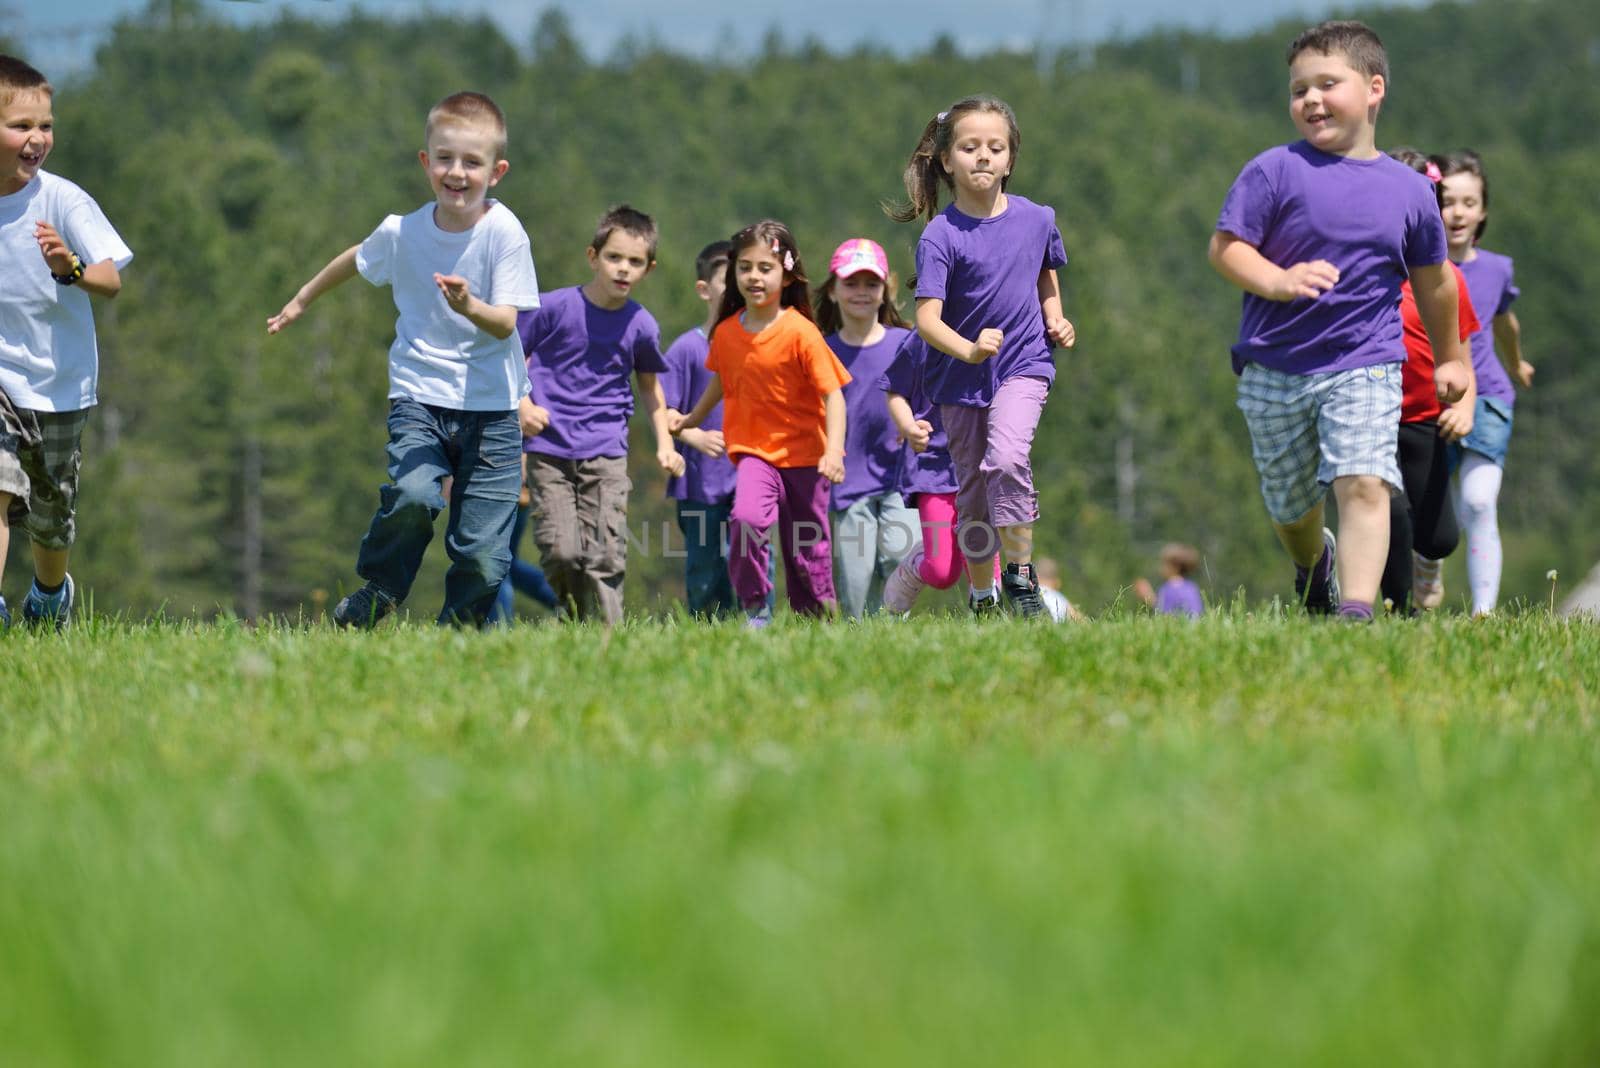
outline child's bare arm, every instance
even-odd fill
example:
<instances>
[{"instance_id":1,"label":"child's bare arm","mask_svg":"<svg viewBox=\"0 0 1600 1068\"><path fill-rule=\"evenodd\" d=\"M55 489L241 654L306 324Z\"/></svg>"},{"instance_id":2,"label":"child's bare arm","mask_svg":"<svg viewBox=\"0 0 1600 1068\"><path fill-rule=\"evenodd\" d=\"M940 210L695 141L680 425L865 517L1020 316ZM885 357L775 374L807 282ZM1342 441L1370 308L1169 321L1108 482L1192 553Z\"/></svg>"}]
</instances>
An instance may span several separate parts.
<instances>
[{"instance_id":1,"label":"child's bare arm","mask_svg":"<svg viewBox=\"0 0 1600 1068\"><path fill-rule=\"evenodd\" d=\"M818 463L818 472L835 484L841 483L845 476L843 456L846 431L846 404L842 389L836 389L824 396L825 416L825 440L824 453Z\"/></svg>"},{"instance_id":2,"label":"child's bare arm","mask_svg":"<svg viewBox=\"0 0 1600 1068\"><path fill-rule=\"evenodd\" d=\"M335 257L303 286L278 314L268 318L267 329L269 334L276 334L297 320L304 312L307 307L327 291L354 277L357 272L356 261L359 245L353 245Z\"/></svg>"},{"instance_id":3,"label":"child's bare arm","mask_svg":"<svg viewBox=\"0 0 1600 1068\"><path fill-rule=\"evenodd\" d=\"M995 355L1003 341L1003 332L996 328L987 328L981 331L976 341L969 341L941 320L943 301L937 298L918 298L915 319L918 333L930 346L962 362L977 364Z\"/></svg>"},{"instance_id":4,"label":"child's bare arm","mask_svg":"<svg viewBox=\"0 0 1600 1068\"><path fill-rule=\"evenodd\" d=\"M47 222L36 222L35 236L51 274L64 277L72 274L81 262L55 228ZM113 260L107 259L91 264L82 264L82 273L76 284L88 293L112 299L121 291L120 274Z\"/></svg>"},{"instance_id":5,"label":"child's bare arm","mask_svg":"<svg viewBox=\"0 0 1600 1068\"><path fill-rule=\"evenodd\" d=\"M1272 263L1254 246L1235 235L1222 231L1212 233L1208 254L1209 260L1218 273L1238 287L1265 299L1281 302L1304 298L1314 299L1337 284L1341 273L1336 266L1325 260L1306 261L1284 268Z\"/></svg>"},{"instance_id":6,"label":"child's bare arm","mask_svg":"<svg viewBox=\"0 0 1600 1068\"><path fill-rule=\"evenodd\" d=\"M914 452L920 453L926 450L932 429L931 424L926 421L916 419L908 400L902 395L886 390L887 407L892 420L898 431L901 438L910 444Z\"/></svg>"},{"instance_id":7,"label":"child's bare arm","mask_svg":"<svg viewBox=\"0 0 1600 1068\"><path fill-rule=\"evenodd\" d=\"M638 372L637 376L643 400L644 411L651 423L656 440L658 464L671 475L681 475L684 470L684 460L675 448L669 423L670 412L666 405L663 392L657 374L649 372Z\"/></svg>"},{"instance_id":8,"label":"child's bare arm","mask_svg":"<svg viewBox=\"0 0 1600 1068\"><path fill-rule=\"evenodd\" d=\"M1454 271L1446 264L1411 268L1411 281L1414 297L1435 357L1435 382L1438 398L1446 405L1456 404L1474 384L1469 349L1460 337L1457 283Z\"/></svg>"},{"instance_id":9,"label":"child's bare arm","mask_svg":"<svg viewBox=\"0 0 1600 1068\"><path fill-rule=\"evenodd\" d=\"M719 374L713 373L703 393L691 411L675 420L669 420L669 430L675 433L698 427L712 410L723 398L723 391Z\"/></svg>"},{"instance_id":10,"label":"child's bare arm","mask_svg":"<svg viewBox=\"0 0 1600 1068\"><path fill-rule=\"evenodd\" d=\"M1492 326L1496 350L1508 373L1523 388L1530 388L1535 372L1534 367L1522 358L1520 335L1520 323L1513 311L1508 311L1494 318Z\"/></svg>"},{"instance_id":11,"label":"child's bare arm","mask_svg":"<svg viewBox=\"0 0 1600 1068\"><path fill-rule=\"evenodd\" d=\"M1052 343L1064 348L1071 348L1075 343L1075 330L1070 321L1065 318L1062 304L1058 277L1055 268L1046 268L1041 271L1038 282L1038 290L1046 332Z\"/></svg>"}]
</instances>

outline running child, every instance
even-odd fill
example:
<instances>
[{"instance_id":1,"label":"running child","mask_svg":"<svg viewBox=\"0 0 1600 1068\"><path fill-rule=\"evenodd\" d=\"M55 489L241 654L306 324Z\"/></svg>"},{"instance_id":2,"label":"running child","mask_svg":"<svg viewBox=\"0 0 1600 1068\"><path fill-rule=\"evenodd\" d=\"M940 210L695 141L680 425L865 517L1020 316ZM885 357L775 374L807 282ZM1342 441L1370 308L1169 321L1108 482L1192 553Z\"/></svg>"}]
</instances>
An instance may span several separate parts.
<instances>
[{"instance_id":1,"label":"running child","mask_svg":"<svg viewBox=\"0 0 1600 1068\"><path fill-rule=\"evenodd\" d=\"M0 574L4 568L13 523L31 539L34 579L20 607L24 622L64 627L70 622L76 590L67 565L74 540L82 438L90 408L97 403L98 351L90 296L111 299L121 290L120 273L133 255L92 197L77 185L42 168L54 144L53 89L44 75L20 59L0 54L0 313ZM10 611L0 595L0 631L11 625Z\"/></svg>"},{"instance_id":2,"label":"running child","mask_svg":"<svg viewBox=\"0 0 1600 1068\"><path fill-rule=\"evenodd\" d=\"M1247 164L1226 196L1209 249L1210 261L1221 275L1244 290L1240 333L1231 353L1263 495L1275 532L1297 569L1295 592L1310 611L1370 621L1388 548L1390 494L1401 489L1395 451L1402 392L1400 366L1405 360L1398 301L1407 273L1437 358L1436 388L1441 401L1454 404L1468 388L1471 367L1456 335L1457 297L1434 193L1428 179L1377 150L1374 130L1389 78L1386 54L1378 35L1360 22L1324 22L1300 34L1288 48L1290 116L1303 140L1267 150ZM1337 499L1344 545L1338 549L1323 523L1323 501L1330 484Z\"/></svg>"},{"instance_id":3,"label":"running child","mask_svg":"<svg viewBox=\"0 0 1600 1068\"><path fill-rule=\"evenodd\" d=\"M1460 440L1472 427L1476 396L1472 385L1461 399L1447 407L1440 405L1434 385L1434 359L1409 280L1402 285L1401 313L1407 359L1402 371L1403 395L1397 454L1404 492L1390 497L1390 548L1380 587L1381 596L1400 614L1411 615L1423 608L1434 608L1443 597L1439 563L1455 549L1460 536L1450 500L1448 443ZM1465 343L1479 327L1467 284L1458 267L1451 263L1458 291L1458 337ZM1437 196L1442 194L1440 166L1421 152L1401 147L1388 154L1430 178Z\"/></svg>"},{"instance_id":4,"label":"running child","mask_svg":"<svg viewBox=\"0 0 1600 1068\"><path fill-rule=\"evenodd\" d=\"M922 588L949 589L966 570L956 543L958 525L956 500L959 486L938 407L928 397L923 383L929 348L918 334L909 333L877 384L885 392L888 415L911 452L903 464L900 485L901 496L917 509L921 530L919 547L899 564L884 585L883 604L888 611L901 615L909 614ZM993 576L999 572L998 553L984 567Z\"/></svg>"},{"instance_id":5,"label":"running child","mask_svg":"<svg viewBox=\"0 0 1600 1068\"><path fill-rule=\"evenodd\" d=\"M885 579L921 546L917 514L907 506L898 487L907 449L891 418L878 382L911 332L895 307L886 252L875 242L859 237L839 244L831 258L829 276L815 292L816 322L831 349L853 378L843 391L847 409L846 454L851 457L846 480L832 489L831 505L833 560L841 610L852 619L880 609Z\"/></svg>"},{"instance_id":6,"label":"running child","mask_svg":"<svg viewBox=\"0 0 1600 1068\"><path fill-rule=\"evenodd\" d=\"M1000 608L990 564L996 527L1006 563L1001 586L1014 614L1035 618L1044 611L1032 562L1033 525L1039 517L1030 456L1032 442L1054 374L1053 345L1072 347L1075 329L1063 315L1057 272L1067 261L1053 209L1006 192L1020 146L1020 133L1011 107L993 97L977 96L961 100L928 123L903 175L910 202L890 214L898 220L929 219L917 246L916 326L932 349L926 372L929 397L939 405L958 479L959 545L967 563L972 611L981 615ZM954 202L939 212L941 185L953 192Z\"/></svg>"},{"instance_id":7,"label":"running child","mask_svg":"<svg viewBox=\"0 0 1600 1068\"><path fill-rule=\"evenodd\" d=\"M1451 448L1452 467L1459 469L1456 497L1457 516L1466 533L1468 575L1474 616L1493 612L1497 604L1503 559L1496 511L1512 424L1516 387L1530 388L1535 368L1522 357L1520 324L1511 306L1519 295L1511 257L1481 248L1478 243L1487 226L1489 187L1481 160L1475 152L1465 149L1440 159L1443 214L1451 258L1464 275L1481 326L1471 337L1471 357L1478 388L1470 433ZM1442 583L1435 581L1422 595L1432 604L1442 600Z\"/></svg>"},{"instance_id":8,"label":"running child","mask_svg":"<svg viewBox=\"0 0 1600 1068\"><path fill-rule=\"evenodd\" d=\"M652 217L622 204L603 214L586 253L593 275L587 283L543 294L538 308L517 317L531 390L521 407L533 517L533 536L544 570L564 609L579 621L597 617L609 626L622 622L626 551L626 511L631 482L627 472L628 424L634 405L630 376L636 376L655 438L657 463L670 475L682 474L683 464L668 430L668 414L658 375L667 369L660 352L657 321L629 295L655 265L658 232Z\"/></svg>"},{"instance_id":9,"label":"running child","mask_svg":"<svg viewBox=\"0 0 1600 1068\"><path fill-rule=\"evenodd\" d=\"M781 221L765 220L742 230L731 239L732 252L706 365L713 375L692 411L674 421L674 431L699 427L718 402L726 399L723 430L727 453L737 467L730 531L729 576L749 626L759 628L770 623L769 538L776 525L784 559L789 603L796 613L821 617L836 610L827 513L830 486L844 482L846 410L843 388L852 379L813 324L805 273L793 235Z\"/></svg>"},{"instance_id":10,"label":"running child","mask_svg":"<svg viewBox=\"0 0 1600 1068\"><path fill-rule=\"evenodd\" d=\"M713 406L699 427L683 429L676 435L684 450L684 474L667 479L666 495L676 500L677 523L686 543L685 576L686 606L692 615L731 615L738 606L728 574L726 539L733 498L736 470L726 454L721 404ZM726 241L717 241L707 245L696 258L696 294L706 305L706 322L680 335L663 354L667 369L660 379L668 411L681 415L702 395L711 376L705 364L723 295L732 246Z\"/></svg>"},{"instance_id":11,"label":"running child","mask_svg":"<svg viewBox=\"0 0 1600 1068\"><path fill-rule=\"evenodd\" d=\"M1200 554L1195 548L1186 544L1173 542L1163 546L1160 556L1160 568L1163 581L1159 590L1155 589L1142 577L1136 580L1133 587L1136 595L1160 615L1179 615L1195 619L1204 613L1204 605L1200 589L1190 576L1200 567Z\"/></svg>"},{"instance_id":12,"label":"running child","mask_svg":"<svg viewBox=\"0 0 1600 1068\"><path fill-rule=\"evenodd\" d=\"M380 488L380 504L361 545L356 570L367 583L337 604L332 617L339 626L371 628L408 596L450 488L446 550L451 559L439 623L483 624L508 569L521 470L518 404L529 388L516 336L517 312L538 306L538 287L527 235L512 211L486 194L507 174L506 127L502 110L483 93L465 92L446 97L428 112L420 158L435 200L405 216L389 215L367 239L334 257L266 325L273 335L294 323L319 296L359 274L375 285L390 285L399 316L389 356L388 483Z\"/></svg>"}]
</instances>

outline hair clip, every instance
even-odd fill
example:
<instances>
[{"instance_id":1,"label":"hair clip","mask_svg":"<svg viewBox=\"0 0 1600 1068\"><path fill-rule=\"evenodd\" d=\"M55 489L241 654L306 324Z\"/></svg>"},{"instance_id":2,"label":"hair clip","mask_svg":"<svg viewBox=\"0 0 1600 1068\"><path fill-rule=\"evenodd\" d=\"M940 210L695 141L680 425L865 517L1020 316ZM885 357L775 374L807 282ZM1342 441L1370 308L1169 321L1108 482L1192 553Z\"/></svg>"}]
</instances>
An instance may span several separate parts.
<instances>
[{"instance_id":1,"label":"hair clip","mask_svg":"<svg viewBox=\"0 0 1600 1068\"><path fill-rule=\"evenodd\" d=\"M774 256L778 255L782 250L782 246L779 238L775 237L771 241L770 250Z\"/></svg>"},{"instance_id":2,"label":"hair clip","mask_svg":"<svg viewBox=\"0 0 1600 1068\"><path fill-rule=\"evenodd\" d=\"M1430 180L1436 184L1442 181L1442 172L1437 162L1430 159L1427 163L1425 174Z\"/></svg>"},{"instance_id":3,"label":"hair clip","mask_svg":"<svg viewBox=\"0 0 1600 1068\"><path fill-rule=\"evenodd\" d=\"M949 118L949 110L938 112L936 120L939 124L943 124Z\"/></svg>"},{"instance_id":4,"label":"hair clip","mask_svg":"<svg viewBox=\"0 0 1600 1068\"><path fill-rule=\"evenodd\" d=\"M783 262L784 270L789 272L793 271L795 264L795 259L792 251L785 251Z\"/></svg>"}]
</instances>

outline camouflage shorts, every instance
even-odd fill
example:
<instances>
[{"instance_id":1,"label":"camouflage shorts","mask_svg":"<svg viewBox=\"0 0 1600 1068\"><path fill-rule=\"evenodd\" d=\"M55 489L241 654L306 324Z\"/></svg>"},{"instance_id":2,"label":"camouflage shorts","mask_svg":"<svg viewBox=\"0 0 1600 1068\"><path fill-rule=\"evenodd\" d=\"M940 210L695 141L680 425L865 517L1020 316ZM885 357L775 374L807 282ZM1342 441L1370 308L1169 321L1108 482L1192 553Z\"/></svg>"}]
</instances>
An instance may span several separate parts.
<instances>
[{"instance_id":1,"label":"camouflage shorts","mask_svg":"<svg viewBox=\"0 0 1600 1068\"><path fill-rule=\"evenodd\" d=\"M11 522L20 522L34 543L46 549L67 549L75 540L75 510L81 459L81 438L90 411L53 412L13 409L0 422L0 492L15 495L8 513Z\"/></svg>"}]
</instances>

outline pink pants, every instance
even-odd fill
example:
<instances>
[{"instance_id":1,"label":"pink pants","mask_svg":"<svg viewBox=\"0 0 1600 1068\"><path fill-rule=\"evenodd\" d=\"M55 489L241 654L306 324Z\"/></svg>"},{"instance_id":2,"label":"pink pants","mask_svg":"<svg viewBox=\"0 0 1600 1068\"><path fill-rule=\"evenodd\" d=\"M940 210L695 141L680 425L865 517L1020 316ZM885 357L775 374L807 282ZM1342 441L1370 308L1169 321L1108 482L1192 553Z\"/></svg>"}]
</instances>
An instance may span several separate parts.
<instances>
[{"instance_id":1,"label":"pink pants","mask_svg":"<svg viewBox=\"0 0 1600 1068\"><path fill-rule=\"evenodd\" d=\"M1038 519L1037 496L1033 483L1030 458L1031 446L1050 385L1043 378L1019 375L1000 384L988 408L944 404L939 407L958 481L957 508L960 515L958 543L962 553L975 563L987 559L999 547L996 529L1029 524Z\"/></svg>"},{"instance_id":2,"label":"pink pants","mask_svg":"<svg viewBox=\"0 0 1600 1068\"><path fill-rule=\"evenodd\" d=\"M954 585L964 572L964 556L957 551L957 518L956 493L923 493L916 494L916 507L919 514L922 533L922 546L913 559L918 576L925 584L936 589L947 589ZM997 577L1000 564L996 555L995 564Z\"/></svg>"}]
</instances>

